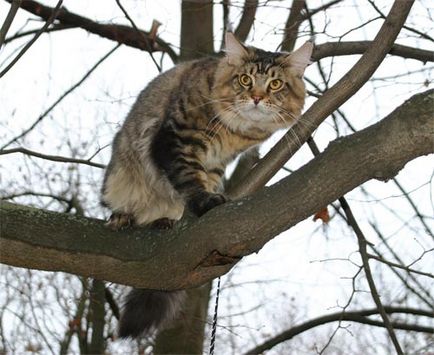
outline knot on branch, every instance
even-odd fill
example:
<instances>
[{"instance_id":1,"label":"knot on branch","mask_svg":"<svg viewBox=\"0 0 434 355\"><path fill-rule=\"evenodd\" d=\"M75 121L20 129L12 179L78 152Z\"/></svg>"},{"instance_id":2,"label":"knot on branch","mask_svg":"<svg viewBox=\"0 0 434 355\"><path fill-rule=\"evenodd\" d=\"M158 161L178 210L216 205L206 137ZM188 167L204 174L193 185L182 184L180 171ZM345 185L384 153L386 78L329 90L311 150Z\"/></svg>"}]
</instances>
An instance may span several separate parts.
<instances>
[{"instance_id":1,"label":"knot on branch","mask_svg":"<svg viewBox=\"0 0 434 355\"><path fill-rule=\"evenodd\" d=\"M206 257L206 258L202 260L198 266L199 267L206 267L219 266L238 263L237 262L242 258L239 256L234 256L224 255L219 252L220 251L214 250Z\"/></svg>"}]
</instances>

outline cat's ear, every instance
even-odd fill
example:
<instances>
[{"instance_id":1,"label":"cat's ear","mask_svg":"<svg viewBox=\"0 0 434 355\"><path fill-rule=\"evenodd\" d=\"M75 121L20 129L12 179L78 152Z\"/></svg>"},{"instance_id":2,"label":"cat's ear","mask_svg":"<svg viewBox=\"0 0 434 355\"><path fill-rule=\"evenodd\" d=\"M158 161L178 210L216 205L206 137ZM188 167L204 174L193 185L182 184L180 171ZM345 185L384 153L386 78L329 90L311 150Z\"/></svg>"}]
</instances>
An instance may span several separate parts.
<instances>
[{"instance_id":1,"label":"cat's ear","mask_svg":"<svg viewBox=\"0 0 434 355\"><path fill-rule=\"evenodd\" d=\"M236 38L232 32L225 32L225 48L224 50L229 64L240 64L248 55L248 51L240 41Z\"/></svg>"},{"instance_id":2,"label":"cat's ear","mask_svg":"<svg viewBox=\"0 0 434 355\"><path fill-rule=\"evenodd\" d=\"M314 46L312 42L307 41L299 48L286 56L285 62L289 64L291 68L292 68L296 71L297 75L302 76L307 66L312 63L311 58Z\"/></svg>"}]
</instances>

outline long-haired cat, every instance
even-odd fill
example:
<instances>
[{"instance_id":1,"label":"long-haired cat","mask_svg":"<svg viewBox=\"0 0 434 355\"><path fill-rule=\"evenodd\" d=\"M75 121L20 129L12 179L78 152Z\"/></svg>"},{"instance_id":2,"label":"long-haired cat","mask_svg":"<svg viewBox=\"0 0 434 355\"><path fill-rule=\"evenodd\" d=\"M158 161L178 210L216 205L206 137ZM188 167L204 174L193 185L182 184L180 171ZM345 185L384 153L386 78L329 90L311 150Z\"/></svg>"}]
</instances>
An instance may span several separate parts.
<instances>
[{"instance_id":1,"label":"long-haired cat","mask_svg":"<svg viewBox=\"0 0 434 355\"><path fill-rule=\"evenodd\" d=\"M157 77L142 91L113 142L112 158L106 171L102 193L103 202L114 212L108 223L113 229L134 223L138 225L152 224L161 228L170 228L174 221L180 219L186 206L199 216L226 201L222 191L222 178L226 165L242 152L262 142L279 129L291 127L301 114L305 98L305 86L302 78L305 68L310 62L313 46L309 41L292 53L268 52L257 48L244 46L230 33L226 33L225 56L218 58L205 58L180 64ZM182 302L182 292L176 291L172 292L138 289L134 289L128 294L120 322L119 337L136 337L155 329L168 319L174 318Z\"/></svg>"}]
</instances>

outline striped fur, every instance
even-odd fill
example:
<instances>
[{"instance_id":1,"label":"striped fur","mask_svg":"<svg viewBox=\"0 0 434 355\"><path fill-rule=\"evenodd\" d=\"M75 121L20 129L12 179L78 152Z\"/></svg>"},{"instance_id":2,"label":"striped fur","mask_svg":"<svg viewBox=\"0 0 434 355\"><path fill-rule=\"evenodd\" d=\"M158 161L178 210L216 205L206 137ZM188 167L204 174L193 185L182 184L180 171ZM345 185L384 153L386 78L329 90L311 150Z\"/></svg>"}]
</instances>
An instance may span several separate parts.
<instances>
[{"instance_id":1,"label":"striped fur","mask_svg":"<svg viewBox=\"0 0 434 355\"><path fill-rule=\"evenodd\" d=\"M219 58L206 58L181 64L155 78L141 93L120 130L114 139L112 157L106 172L102 193L103 202L115 213L133 217L124 219L120 218L111 221L114 227L120 227L119 220L132 220L139 225L148 224L160 219L176 220L180 219L186 206L199 216L215 206L226 202L222 192L222 178L226 165L239 154L267 139L276 130L293 126L300 114L304 103L305 91L302 74L310 59L311 45L290 54L268 52L241 44L229 33L226 38L226 56ZM269 83L274 79L278 79L284 84L277 90L272 90ZM251 81L249 85L243 85L240 80L242 75L247 75ZM147 324L143 329L152 328Z\"/></svg>"}]
</instances>

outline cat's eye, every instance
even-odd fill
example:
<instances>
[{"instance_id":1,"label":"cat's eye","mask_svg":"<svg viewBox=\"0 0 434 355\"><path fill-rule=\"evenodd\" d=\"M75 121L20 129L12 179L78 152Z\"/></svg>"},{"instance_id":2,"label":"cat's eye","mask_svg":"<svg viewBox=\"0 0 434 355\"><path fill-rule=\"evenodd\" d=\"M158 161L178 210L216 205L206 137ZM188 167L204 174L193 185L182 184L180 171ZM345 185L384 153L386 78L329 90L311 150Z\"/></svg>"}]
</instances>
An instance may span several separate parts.
<instances>
[{"instance_id":1,"label":"cat's eye","mask_svg":"<svg viewBox=\"0 0 434 355\"><path fill-rule=\"evenodd\" d=\"M272 80L269 84L270 89L272 90L276 90L280 89L283 85L283 81L279 79L276 79Z\"/></svg>"},{"instance_id":2,"label":"cat's eye","mask_svg":"<svg viewBox=\"0 0 434 355\"><path fill-rule=\"evenodd\" d=\"M252 84L252 80L250 76L246 74L243 74L239 76L239 80L240 84L244 86L248 86Z\"/></svg>"}]
</instances>

